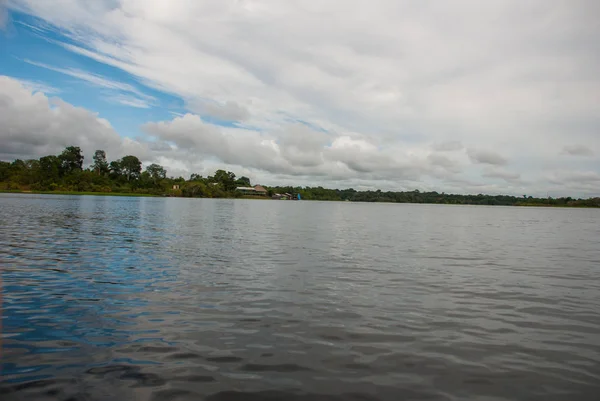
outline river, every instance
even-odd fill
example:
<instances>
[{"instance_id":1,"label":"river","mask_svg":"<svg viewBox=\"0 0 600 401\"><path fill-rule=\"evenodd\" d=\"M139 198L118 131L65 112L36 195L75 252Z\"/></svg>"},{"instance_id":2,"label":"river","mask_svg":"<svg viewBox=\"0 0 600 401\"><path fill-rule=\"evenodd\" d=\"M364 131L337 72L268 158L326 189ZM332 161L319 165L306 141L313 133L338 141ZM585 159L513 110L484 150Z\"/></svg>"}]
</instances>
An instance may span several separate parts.
<instances>
[{"instance_id":1,"label":"river","mask_svg":"<svg viewBox=\"0 0 600 401\"><path fill-rule=\"evenodd\" d=\"M0 398L4 400L190 400L228 401L390 400L597 400L600 393L600 210L331 202L240 200L0 194L0 262L2 266L2 340Z\"/></svg>"}]
</instances>

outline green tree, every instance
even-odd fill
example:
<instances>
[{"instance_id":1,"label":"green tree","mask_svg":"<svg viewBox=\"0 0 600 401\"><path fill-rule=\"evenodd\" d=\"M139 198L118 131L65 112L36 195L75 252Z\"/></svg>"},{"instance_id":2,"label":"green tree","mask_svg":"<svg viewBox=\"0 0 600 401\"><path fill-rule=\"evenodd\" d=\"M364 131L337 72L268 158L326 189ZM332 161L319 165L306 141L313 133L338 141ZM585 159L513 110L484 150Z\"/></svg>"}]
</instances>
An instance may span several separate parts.
<instances>
[{"instance_id":1,"label":"green tree","mask_svg":"<svg viewBox=\"0 0 600 401\"><path fill-rule=\"evenodd\" d=\"M153 163L146 168L146 170L149 174L153 181L155 185L161 180L165 179L166 177L166 171L162 166Z\"/></svg>"},{"instance_id":2,"label":"green tree","mask_svg":"<svg viewBox=\"0 0 600 401\"><path fill-rule=\"evenodd\" d=\"M16 159L11 163L10 170L11 174L11 178L13 182L22 183L28 172L26 163L20 159Z\"/></svg>"},{"instance_id":3,"label":"green tree","mask_svg":"<svg viewBox=\"0 0 600 401\"><path fill-rule=\"evenodd\" d=\"M151 188L156 186L154 181L150 175L151 174L147 171L143 171L140 175L140 176L137 182L138 186L142 188Z\"/></svg>"},{"instance_id":4,"label":"green tree","mask_svg":"<svg viewBox=\"0 0 600 401\"><path fill-rule=\"evenodd\" d=\"M235 175L233 172L225 171L220 169L216 171L213 178L215 182L220 183L226 191L231 191L235 190L236 186L235 181Z\"/></svg>"},{"instance_id":5,"label":"green tree","mask_svg":"<svg viewBox=\"0 0 600 401\"><path fill-rule=\"evenodd\" d=\"M2 161L0 161L0 181L4 182L9 180L7 179L11 176L10 171L11 167L11 163Z\"/></svg>"},{"instance_id":6,"label":"green tree","mask_svg":"<svg viewBox=\"0 0 600 401\"><path fill-rule=\"evenodd\" d=\"M63 151L59 157L61 161L61 167L63 174L68 174L74 171L78 170L82 170L84 157L81 153L80 147L70 146Z\"/></svg>"},{"instance_id":7,"label":"green tree","mask_svg":"<svg viewBox=\"0 0 600 401\"><path fill-rule=\"evenodd\" d=\"M40 182L42 186L47 187L53 184L57 184L60 180L60 175L62 164L62 162L60 158L54 155L50 155L39 158L40 170Z\"/></svg>"},{"instance_id":8,"label":"green tree","mask_svg":"<svg viewBox=\"0 0 600 401\"><path fill-rule=\"evenodd\" d=\"M93 166L93 170L99 175L101 175L105 174L109 172L109 165L107 161L106 154L104 150L96 150L93 157L94 162Z\"/></svg>"},{"instance_id":9,"label":"green tree","mask_svg":"<svg viewBox=\"0 0 600 401\"><path fill-rule=\"evenodd\" d=\"M207 186L204 182L200 181L192 181L184 186L182 189L182 195L186 197L207 197L210 195L209 190Z\"/></svg>"},{"instance_id":10,"label":"green tree","mask_svg":"<svg viewBox=\"0 0 600 401\"><path fill-rule=\"evenodd\" d=\"M113 178L117 178L121 176L123 173L123 169L121 165L121 160L118 160L110 162L109 167L109 171L113 177Z\"/></svg>"},{"instance_id":11,"label":"green tree","mask_svg":"<svg viewBox=\"0 0 600 401\"><path fill-rule=\"evenodd\" d=\"M130 155L123 157L120 161L120 165L122 169L123 173L127 178L128 181L135 180L139 179L141 172L141 161L135 156Z\"/></svg>"},{"instance_id":12,"label":"green tree","mask_svg":"<svg viewBox=\"0 0 600 401\"><path fill-rule=\"evenodd\" d=\"M249 178L244 176L241 177L235 181L236 185L239 186L244 186L249 187L251 186L251 182Z\"/></svg>"}]
</instances>

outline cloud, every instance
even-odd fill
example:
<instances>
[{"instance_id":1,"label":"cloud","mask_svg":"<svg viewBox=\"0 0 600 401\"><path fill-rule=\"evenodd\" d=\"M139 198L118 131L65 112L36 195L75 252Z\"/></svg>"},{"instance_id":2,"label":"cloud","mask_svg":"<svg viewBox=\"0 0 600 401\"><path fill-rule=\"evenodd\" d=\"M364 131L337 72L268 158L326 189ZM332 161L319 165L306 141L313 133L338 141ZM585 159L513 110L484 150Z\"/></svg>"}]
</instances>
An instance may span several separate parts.
<instances>
[{"instance_id":1,"label":"cloud","mask_svg":"<svg viewBox=\"0 0 600 401\"><path fill-rule=\"evenodd\" d=\"M81 146L88 161L95 149L104 149L111 158L117 158L127 154L134 154L146 162L160 161L176 168L169 173L186 174L202 166L226 165L231 170L253 169L259 177L260 171L278 175L316 177L326 177L340 180L405 178L414 179L427 172L425 164L417 169L409 159L402 162L393 159L392 153L379 150L376 145L351 134L331 136L327 133L313 130L301 124L293 124L269 133L237 128L227 128L206 123L199 115L188 114L165 121L145 123L142 128L150 138L144 140L121 137L113 128L108 121L85 109L74 106L58 98L49 98L41 92L33 92L16 79L0 76L0 141L0 158L4 160L35 158L49 154L57 154L69 145Z\"/></svg>"},{"instance_id":2,"label":"cloud","mask_svg":"<svg viewBox=\"0 0 600 401\"><path fill-rule=\"evenodd\" d=\"M451 7L441 4L417 7L384 0L368 8L351 1L342 13L335 1L322 2L310 9L294 4L283 5L270 1L225 3L216 6L209 2L182 2L176 6L160 0L148 5L138 0L124 0L116 4L99 1L92 6L82 1L70 1L67 15L35 0L22 0L17 7L61 26L78 45L64 45L69 49L130 72L151 85L188 98L215 98L222 104L226 99L243 104L251 98L260 98L255 107L269 114L279 107L314 118L327 118L336 124L355 123L362 126L387 125L418 117L422 130L443 119L474 132L474 125L489 121L490 116L501 118L521 109L534 119L541 118L546 106L555 109L563 104L581 105L593 97L594 88L580 90L562 79L569 76L573 68L583 69L576 59L586 55L585 49L564 46L565 41L577 41L580 27L593 31L593 20L589 17L593 2L579 2L570 8L559 2L532 5L524 12L517 12L513 4L482 7L475 2L463 1ZM547 88L534 79L524 79L534 72L541 77L560 78L569 100L546 96ZM552 21L564 28L560 34L530 22L531 13ZM478 18L471 18L468 10L478 9ZM505 21L512 22L513 30L506 32ZM561 46L550 47L554 40L561 40ZM421 53L424 45L430 50L426 57ZM328 21L322 16L339 15ZM439 21L438 15L446 15L444 22ZM594 74L583 68L584 75Z\"/></svg>"},{"instance_id":3,"label":"cloud","mask_svg":"<svg viewBox=\"0 0 600 401\"><path fill-rule=\"evenodd\" d=\"M324 149L331 139L329 135L320 131L316 131L310 128L300 124L287 125L286 127L276 134L276 142L282 156L292 165L307 167L312 167L320 165L324 163Z\"/></svg>"},{"instance_id":4,"label":"cloud","mask_svg":"<svg viewBox=\"0 0 600 401\"><path fill-rule=\"evenodd\" d=\"M508 161L505 157L495 152L487 150L475 149L467 149L467 154L470 160L474 163L479 164L502 165L506 165Z\"/></svg>"},{"instance_id":5,"label":"cloud","mask_svg":"<svg viewBox=\"0 0 600 401\"><path fill-rule=\"evenodd\" d=\"M558 197L563 196L592 197L600 196L598 189L600 186L600 175L597 171L575 170L557 171L549 173L546 177L548 185L545 189L548 196Z\"/></svg>"},{"instance_id":6,"label":"cloud","mask_svg":"<svg viewBox=\"0 0 600 401\"><path fill-rule=\"evenodd\" d=\"M47 69L67 75L81 80L96 87L103 88L119 92L127 92L127 95L119 94L113 96L108 99L129 99L118 102L125 105L129 105L135 107L142 105L146 108L156 100L155 98L142 92L133 86L129 84L106 78L96 74L73 68L62 68L56 67L26 59L23 62L39 67Z\"/></svg>"},{"instance_id":7,"label":"cloud","mask_svg":"<svg viewBox=\"0 0 600 401\"><path fill-rule=\"evenodd\" d=\"M146 123L142 128L149 136L148 140L121 138L107 121L84 109L73 106L57 98L48 99L42 92L33 92L16 79L0 76L0 141L0 158L7 160L57 154L67 145L81 146L89 160L94 149L103 149L114 159L130 153L136 155L146 163L158 162L166 166L170 175L187 176L192 172L211 174L218 168L226 168L249 176L264 183L281 183L313 185L336 181L338 185L372 189L382 185L388 185L395 189L423 188L422 181L425 177L443 178L446 182L443 187L448 191L459 187L468 192L481 192L485 189L497 193L506 192L506 188L465 180L455 175L461 172L461 162L450 158L443 153L430 153L423 157L394 148L384 149L367 138L354 133L339 134L315 130L300 124L292 124L280 130L265 133L237 128L226 128L206 123L198 116L189 113L166 121ZM594 192L593 187L600 176L593 172L560 172L548 178L550 184ZM522 181L519 173L489 167L482 175L487 178L499 178L518 185L511 191L520 192ZM424 188L440 190L436 185ZM405 183L398 186L398 180Z\"/></svg>"},{"instance_id":8,"label":"cloud","mask_svg":"<svg viewBox=\"0 0 600 401\"><path fill-rule=\"evenodd\" d=\"M437 143L432 146L432 147L435 151L442 152L446 152L462 150L463 146L461 142L459 141L444 141L446 142Z\"/></svg>"},{"instance_id":9,"label":"cloud","mask_svg":"<svg viewBox=\"0 0 600 401\"><path fill-rule=\"evenodd\" d=\"M48 28L38 21L36 25L29 24L23 21L16 21L16 24L25 27L31 31L35 34L37 34L41 36L47 32Z\"/></svg>"},{"instance_id":10,"label":"cloud","mask_svg":"<svg viewBox=\"0 0 600 401\"><path fill-rule=\"evenodd\" d=\"M600 183L600 173L593 171L562 171L560 172L555 172L552 176L548 177L550 182L556 184L564 184L565 182L578 183L595 184Z\"/></svg>"},{"instance_id":11,"label":"cloud","mask_svg":"<svg viewBox=\"0 0 600 401\"><path fill-rule=\"evenodd\" d=\"M203 1L69 0L60 5L38 0L11 0L10 8L40 19L47 26L53 26L53 39L77 59L85 57L126 72L144 86L179 98L187 109L181 121L174 119L152 127L155 138L171 136L181 142L191 141L198 156L180 146L177 156L201 161L203 168L228 163L252 171L261 179L342 185L350 183L366 186L415 186L445 188L469 190L521 191L519 184L504 180L493 167L510 165L510 174L520 174L521 181L533 183L530 192L546 193L547 171L600 171L600 144L596 136L600 118L597 103L600 86L600 59L593 38L600 37L600 26L596 21L600 6L593 0L520 2L516 0L492 3L468 0L416 4L386 0L367 3L356 0L306 3L269 0L222 2ZM127 88L110 87L110 77L62 67L62 72L120 94L152 102ZM216 129L206 122L216 119L238 122L249 130ZM589 157L555 157L565 143L584 144L591 152L574 149L563 151ZM303 121L310 127L322 127L328 134L291 133L298 129L289 121ZM571 183L567 190L582 193L594 192L587 184ZM241 141L249 151L263 152L259 158L248 155L235 142ZM185 132L199 128L202 139ZM123 97L110 99L143 106ZM210 151L200 149L203 140Z\"/></svg>"},{"instance_id":12,"label":"cloud","mask_svg":"<svg viewBox=\"0 0 600 401\"><path fill-rule=\"evenodd\" d=\"M111 160L130 154L138 156L146 165L155 162L167 167L169 176L188 176L192 172L208 175L220 168L251 177L253 181L271 185L316 185L373 189L411 190L415 188L452 192L485 193L523 193L525 180L516 172L510 172L497 167L487 167L483 174L487 179L502 178L506 185L501 185L464 178L460 173L462 164L457 155L452 159L442 153L421 153L396 146L384 148L367 136L351 132L325 132L298 124L293 124L268 132L222 127L207 123L199 116L190 113L164 121L146 123L142 128L149 137L134 139L120 136L107 120L86 109L74 106L58 98L49 98L42 92L34 92L16 79L0 75L0 160L25 159L60 153L66 146L75 145L83 149L87 166L95 149L104 149ZM592 170L555 170L539 180L534 186L527 184L527 193L562 195L595 195L600 183L600 173ZM428 184L427 180L444 180L441 184Z\"/></svg>"},{"instance_id":13,"label":"cloud","mask_svg":"<svg viewBox=\"0 0 600 401\"><path fill-rule=\"evenodd\" d=\"M145 109L150 108L152 104L145 100L138 98L134 96L123 94L116 94L118 95L108 96L104 98L106 101L136 108L141 108Z\"/></svg>"},{"instance_id":14,"label":"cloud","mask_svg":"<svg viewBox=\"0 0 600 401\"><path fill-rule=\"evenodd\" d=\"M201 114L205 114L218 119L226 121L243 121L249 119L250 115L248 109L240 105L234 101L227 101L224 103L220 103L212 101L191 101L187 103L189 108Z\"/></svg>"},{"instance_id":15,"label":"cloud","mask_svg":"<svg viewBox=\"0 0 600 401\"><path fill-rule=\"evenodd\" d=\"M110 157L118 158L129 152L143 157L149 155L144 145L135 141L120 137L114 130L108 121L100 118L94 113L67 103L58 98L48 98L43 92L35 92L23 85L21 81L0 75L0 159L5 160L24 159L59 153L64 147L72 145L79 146L86 152L87 161L91 160L91 154L97 149L105 149Z\"/></svg>"},{"instance_id":16,"label":"cloud","mask_svg":"<svg viewBox=\"0 0 600 401\"><path fill-rule=\"evenodd\" d=\"M229 165L260 170L279 175L323 177L333 180L348 180L354 178L375 180L396 179L417 180L423 175L432 172L432 166L427 160L409 156L393 149L381 150L374 144L363 138L349 134L331 134L317 131L300 124L292 124L275 131L265 133L237 128L226 128L206 123L199 115L187 114L169 121L147 123L142 128L148 135L158 140L171 143L179 149L204 160L215 160Z\"/></svg>"},{"instance_id":17,"label":"cloud","mask_svg":"<svg viewBox=\"0 0 600 401\"><path fill-rule=\"evenodd\" d=\"M57 94L61 92L61 90L46 83L39 81L29 80L25 79L21 79L13 78L16 80L24 87L28 89L33 92L41 92L45 94Z\"/></svg>"},{"instance_id":18,"label":"cloud","mask_svg":"<svg viewBox=\"0 0 600 401\"><path fill-rule=\"evenodd\" d=\"M492 178L499 178L509 182L515 182L520 181L521 175L520 173L513 172L498 168L488 169L483 173L483 177Z\"/></svg>"},{"instance_id":19,"label":"cloud","mask_svg":"<svg viewBox=\"0 0 600 401\"><path fill-rule=\"evenodd\" d=\"M460 172L459 163L458 161L449 158L445 155L437 153L430 153L427 158L431 164L435 166L439 166L443 167L449 171L456 172Z\"/></svg>"},{"instance_id":20,"label":"cloud","mask_svg":"<svg viewBox=\"0 0 600 401\"><path fill-rule=\"evenodd\" d=\"M272 171L284 171L288 166L279 158L278 149L270 138L262 138L258 132L239 129L227 129L206 123L197 115L187 114L182 117L175 117L173 120L147 123L141 127L147 134L159 140L174 144L179 149L191 154L208 158L215 158L227 164L244 166Z\"/></svg>"},{"instance_id":21,"label":"cloud","mask_svg":"<svg viewBox=\"0 0 600 401\"><path fill-rule=\"evenodd\" d=\"M584 156L589 157L594 156L594 154L593 150L586 146L582 145L565 145L562 150L561 154L575 156Z\"/></svg>"}]
</instances>

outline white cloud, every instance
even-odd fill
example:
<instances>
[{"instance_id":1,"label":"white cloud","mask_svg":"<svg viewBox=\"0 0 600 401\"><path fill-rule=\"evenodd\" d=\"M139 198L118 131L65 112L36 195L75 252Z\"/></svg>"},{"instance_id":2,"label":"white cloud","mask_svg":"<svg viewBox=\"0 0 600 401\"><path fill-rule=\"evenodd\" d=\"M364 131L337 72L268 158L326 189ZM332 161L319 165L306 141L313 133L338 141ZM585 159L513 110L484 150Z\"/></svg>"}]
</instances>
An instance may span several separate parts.
<instances>
[{"instance_id":1,"label":"white cloud","mask_svg":"<svg viewBox=\"0 0 600 401\"><path fill-rule=\"evenodd\" d=\"M446 156L447 155L436 153L432 153L428 155L428 159L432 164L436 166L440 166L445 168L449 171L456 172L460 172L459 162Z\"/></svg>"},{"instance_id":2,"label":"white cloud","mask_svg":"<svg viewBox=\"0 0 600 401\"><path fill-rule=\"evenodd\" d=\"M24 159L59 153L67 146L80 146L85 153L86 161L91 160L91 155L97 149L105 149L110 158L117 158L127 154L135 154L143 158L153 158L146 145L118 135L107 120L100 118L94 113L67 103L59 98L48 98L43 92L33 92L19 81L5 76L0 76L0 160Z\"/></svg>"},{"instance_id":3,"label":"white cloud","mask_svg":"<svg viewBox=\"0 0 600 401\"><path fill-rule=\"evenodd\" d=\"M593 171L566 171L555 173L549 177L550 182L557 184L562 184L566 182L577 183L600 183L600 173Z\"/></svg>"},{"instance_id":4,"label":"white cloud","mask_svg":"<svg viewBox=\"0 0 600 401\"><path fill-rule=\"evenodd\" d=\"M496 152L488 150L476 149L467 149L467 154L473 163L481 164L500 165L504 165L508 162L506 158Z\"/></svg>"},{"instance_id":5,"label":"white cloud","mask_svg":"<svg viewBox=\"0 0 600 401\"><path fill-rule=\"evenodd\" d=\"M227 101L223 103L208 101L192 100L188 103L188 107L192 110L197 112L200 114L205 114L226 121L242 121L247 120L250 116L248 109L234 101Z\"/></svg>"},{"instance_id":6,"label":"white cloud","mask_svg":"<svg viewBox=\"0 0 600 401\"><path fill-rule=\"evenodd\" d=\"M57 94L61 92L61 90L46 83L39 81L32 80L20 79L15 78L21 85L33 92L41 92L45 94Z\"/></svg>"},{"instance_id":7,"label":"white cloud","mask_svg":"<svg viewBox=\"0 0 600 401\"><path fill-rule=\"evenodd\" d=\"M594 154L593 150L586 146L582 145L567 145L563 147L562 154L564 154L574 156L590 156L588 157L594 156Z\"/></svg>"},{"instance_id":8,"label":"white cloud","mask_svg":"<svg viewBox=\"0 0 600 401\"><path fill-rule=\"evenodd\" d=\"M504 169L498 168L491 168L493 169L488 169L484 172L483 176L489 178L499 178L509 182L513 182L520 181L521 176L519 173L508 171Z\"/></svg>"},{"instance_id":9,"label":"white cloud","mask_svg":"<svg viewBox=\"0 0 600 401\"><path fill-rule=\"evenodd\" d=\"M191 115L145 127L156 135L208 146L204 163L231 163L262 171L265 179L301 179L342 184L415 186L414 179L423 187L437 186L468 190L482 188L502 192L521 191L513 177L532 184L531 191L546 192L548 171L600 171L599 109L600 61L593 38L600 37L599 3L593 0L484 2L477 0L458 0L453 2L333 1L282 2L277 0L227 1L64 0L61 5L35 0L12 0L9 6L40 18L67 35L63 48L130 73L143 84L182 98ZM209 115L261 130L257 131L215 129L192 114ZM308 134L306 149L301 134L289 135L294 119L326 130L328 135ZM62 68L65 72L99 86L98 76ZM588 157L555 157L565 143L585 144L586 149L564 148L564 153ZM246 155L244 148L270 155L262 159ZM573 184L569 191L594 192L586 185ZM188 137L190 127L201 129L202 138ZM124 87L114 90L144 99ZM342 148L343 136L355 141Z\"/></svg>"},{"instance_id":10,"label":"white cloud","mask_svg":"<svg viewBox=\"0 0 600 401\"><path fill-rule=\"evenodd\" d=\"M432 146L432 148L436 151L442 152L446 152L462 150L463 146L461 142L459 141L444 141L446 142L437 143Z\"/></svg>"},{"instance_id":11,"label":"white cloud","mask_svg":"<svg viewBox=\"0 0 600 401\"><path fill-rule=\"evenodd\" d=\"M106 100L112 103L116 103L132 107L145 109L150 108L152 104L146 100L138 98L137 97L125 94L118 94L114 95L105 97L105 101Z\"/></svg>"},{"instance_id":12,"label":"white cloud","mask_svg":"<svg viewBox=\"0 0 600 401\"><path fill-rule=\"evenodd\" d=\"M26 63L57 72L79 79L94 86L111 90L118 92L124 92L128 93L127 95L121 94L112 95L111 99L124 99L118 103L135 107L142 105L147 107L157 99L142 92L133 86L129 84L109 79L96 74L73 68L62 68L56 67L26 59L25 60Z\"/></svg>"}]
</instances>

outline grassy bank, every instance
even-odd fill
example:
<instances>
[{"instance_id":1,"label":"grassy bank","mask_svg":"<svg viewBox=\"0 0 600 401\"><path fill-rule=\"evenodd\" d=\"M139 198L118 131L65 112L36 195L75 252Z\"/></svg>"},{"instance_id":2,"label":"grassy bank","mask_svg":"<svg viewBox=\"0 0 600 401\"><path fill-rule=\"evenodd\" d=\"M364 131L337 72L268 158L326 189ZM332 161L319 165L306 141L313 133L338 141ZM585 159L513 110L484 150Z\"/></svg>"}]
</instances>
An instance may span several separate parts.
<instances>
[{"instance_id":1,"label":"grassy bank","mask_svg":"<svg viewBox=\"0 0 600 401\"><path fill-rule=\"evenodd\" d=\"M596 205L574 204L557 204L535 203L527 203L519 202L521 203L517 203L513 206L526 207L538 207L561 208L599 208L600 206Z\"/></svg>"},{"instance_id":2,"label":"grassy bank","mask_svg":"<svg viewBox=\"0 0 600 401\"><path fill-rule=\"evenodd\" d=\"M239 197L242 199L249 199L266 200L273 200L269 197L263 196L247 195L246 195Z\"/></svg>"},{"instance_id":3,"label":"grassy bank","mask_svg":"<svg viewBox=\"0 0 600 401\"><path fill-rule=\"evenodd\" d=\"M113 196L136 197L156 197L161 195L146 194L142 193L127 193L105 192L90 192L68 191L44 191L22 190L0 190L0 193L12 193L35 194L62 195L81 195L104 196Z\"/></svg>"}]
</instances>

